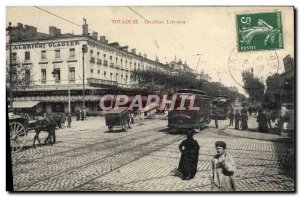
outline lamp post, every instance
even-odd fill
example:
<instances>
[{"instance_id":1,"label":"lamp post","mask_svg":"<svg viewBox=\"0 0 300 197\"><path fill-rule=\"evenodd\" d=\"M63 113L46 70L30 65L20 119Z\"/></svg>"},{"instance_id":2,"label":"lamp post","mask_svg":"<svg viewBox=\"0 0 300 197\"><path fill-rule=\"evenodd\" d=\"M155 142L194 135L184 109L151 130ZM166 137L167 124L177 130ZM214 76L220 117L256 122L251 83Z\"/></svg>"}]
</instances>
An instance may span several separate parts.
<instances>
[{"instance_id":1,"label":"lamp post","mask_svg":"<svg viewBox=\"0 0 300 197\"><path fill-rule=\"evenodd\" d=\"M84 59L84 55L86 51L87 53L87 46L85 43L82 47L82 54L83 68L83 104L84 116L85 114L85 74Z\"/></svg>"},{"instance_id":2,"label":"lamp post","mask_svg":"<svg viewBox=\"0 0 300 197\"><path fill-rule=\"evenodd\" d=\"M70 66L68 66L68 109L69 115L71 112L71 104L70 89Z\"/></svg>"},{"instance_id":3,"label":"lamp post","mask_svg":"<svg viewBox=\"0 0 300 197\"><path fill-rule=\"evenodd\" d=\"M13 71L12 66L12 41L11 36L12 38L12 33L13 27L11 26L11 22L9 22L9 26L6 29L7 32L8 30L9 38L9 73L10 71L9 75L10 91L10 110L14 109L13 108L13 91L12 74L12 69Z\"/></svg>"}]
</instances>

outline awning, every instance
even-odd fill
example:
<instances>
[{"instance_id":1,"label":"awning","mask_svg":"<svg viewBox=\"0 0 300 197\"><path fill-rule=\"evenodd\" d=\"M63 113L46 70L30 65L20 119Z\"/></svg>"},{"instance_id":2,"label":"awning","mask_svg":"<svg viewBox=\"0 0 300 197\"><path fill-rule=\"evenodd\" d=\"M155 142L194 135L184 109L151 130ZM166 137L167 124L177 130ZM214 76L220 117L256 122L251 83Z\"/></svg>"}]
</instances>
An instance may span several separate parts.
<instances>
[{"instance_id":1,"label":"awning","mask_svg":"<svg viewBox=\"0 0 300 197\"><path fill-rule=\"evenodd\" d=\"M31 108L35 106L40 102L38 101L14 101L13 104L13 108Z\"/></svg>"}]
</instances>

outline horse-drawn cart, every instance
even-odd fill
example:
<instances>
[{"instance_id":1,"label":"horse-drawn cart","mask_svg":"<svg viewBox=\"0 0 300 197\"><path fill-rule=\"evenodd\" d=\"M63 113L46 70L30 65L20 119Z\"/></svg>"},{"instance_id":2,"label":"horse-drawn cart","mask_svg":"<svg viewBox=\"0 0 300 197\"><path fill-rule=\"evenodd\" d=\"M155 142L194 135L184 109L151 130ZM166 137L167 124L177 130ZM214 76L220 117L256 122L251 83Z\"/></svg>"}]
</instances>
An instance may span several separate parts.
<instances>
[{"instance_id":1,"label":"horse-drawn cart","mask_svg":"<svg viewBox=\"0 0 300 197\"><path fill-rule=\"evenodd\" d=\"M105 113L106 126L108 126L109 131L112 132L114 127L121 127L123 131L128 131L128 123L130 119L129 112L128 112L126 107L120 107L117 109L113 109Z\"/></svg>"},{"instance_id":2,"label":"horse-drawn cart","mask_svg":"<svg viewBox=\"0 0 300 197\"><path fill-rule=\"evenodd\" d=\"M17 152L21 150L25 144L27 139L27 135L30 130L33 130L34 124L35 123L34 121L30 121L26 118L22 116L13 114L9 114L9 125L10 143L11 151L13 152Z\"/></svg>"}]
</instances>

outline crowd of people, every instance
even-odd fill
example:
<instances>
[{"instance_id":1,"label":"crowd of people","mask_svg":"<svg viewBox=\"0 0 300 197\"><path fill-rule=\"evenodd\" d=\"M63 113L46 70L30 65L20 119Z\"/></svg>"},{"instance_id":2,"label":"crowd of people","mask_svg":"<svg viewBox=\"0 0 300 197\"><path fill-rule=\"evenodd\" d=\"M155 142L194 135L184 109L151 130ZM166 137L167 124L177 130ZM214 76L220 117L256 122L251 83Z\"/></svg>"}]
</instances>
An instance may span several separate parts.
<instances>
[{"instance_id":1,"label":"crowd of people","mask_svg":"<svg viewBox=\"0 0 300 197\"><path fill-rule=\"evenodd\" d=\"M244 106L241 110L236 109L234 113L234 111L233 107L231 110L229 114L228 113L228 117L230 121L229 126L233 126L233 121L234 123L234 128L237 130L247 130L248 128L248 120L249 116L253 116L258 124L258 131L262 133L275 133L280 135L282 133L283 125L283 124L289 120L289 116L288 111L285 105L283 104L280 110L279 115L277 115L275 110L269 108L257 107L248 107L248 111ZM272 127L272 122L276 122L276 128Z\"/></svg>"}]
</instances>

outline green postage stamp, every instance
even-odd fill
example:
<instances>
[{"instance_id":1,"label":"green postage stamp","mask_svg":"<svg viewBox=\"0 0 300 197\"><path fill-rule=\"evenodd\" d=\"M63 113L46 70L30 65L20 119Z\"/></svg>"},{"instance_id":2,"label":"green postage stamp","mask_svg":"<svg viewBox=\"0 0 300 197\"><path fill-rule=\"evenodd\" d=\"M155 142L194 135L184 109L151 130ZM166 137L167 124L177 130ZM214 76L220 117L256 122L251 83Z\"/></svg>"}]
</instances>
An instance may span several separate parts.
<instances>
[{"instance_id":1,"label":"green postage stamp","mask_svg":"<svg viewBox=\"0 0 300 197\"><path fill-rule=\"evenodd\" d=\"M237 29L238 43L238 51L249 51L264 50L283 49L283 40L282 25L281 12L271 12L269 13L260 13L238 14L236 16Z\"/></svg>"}]
</instances>

